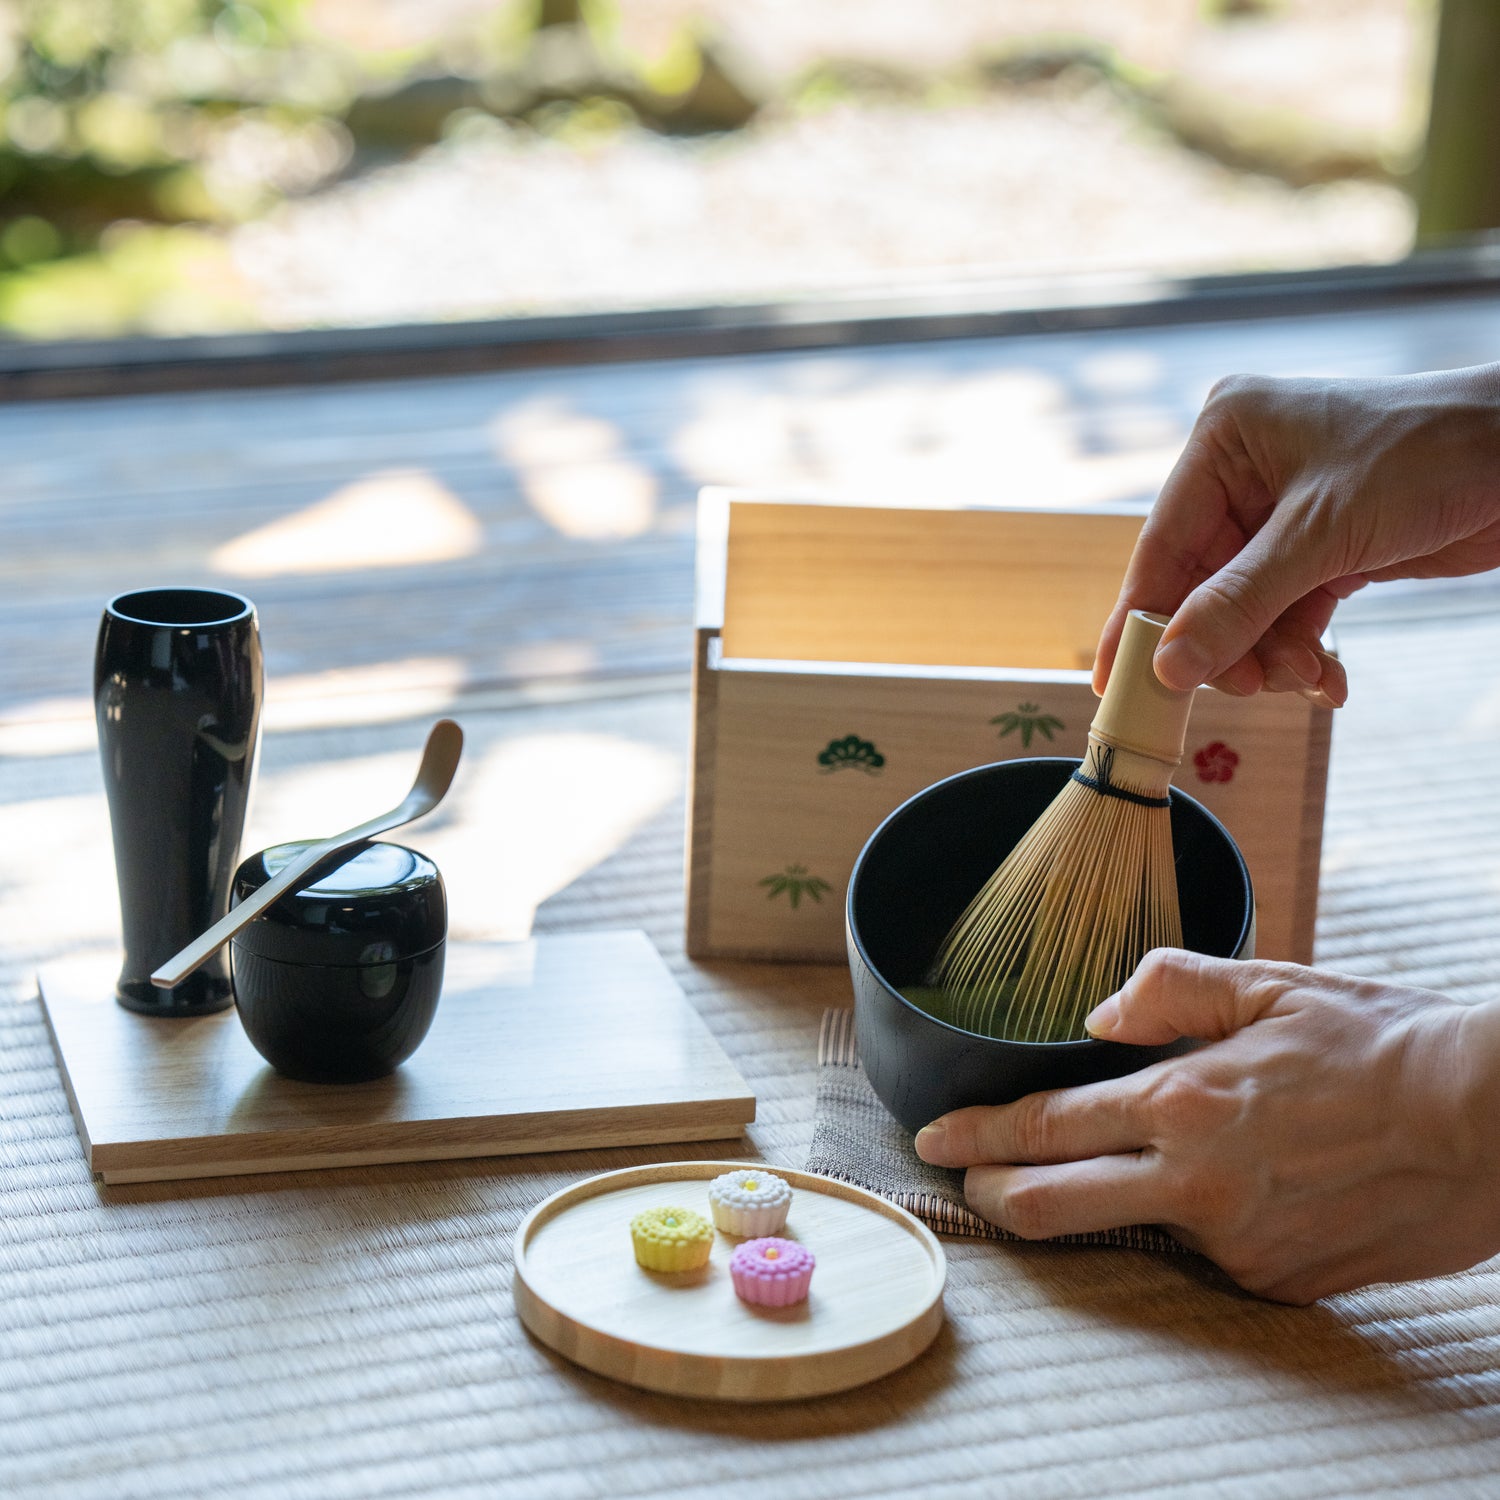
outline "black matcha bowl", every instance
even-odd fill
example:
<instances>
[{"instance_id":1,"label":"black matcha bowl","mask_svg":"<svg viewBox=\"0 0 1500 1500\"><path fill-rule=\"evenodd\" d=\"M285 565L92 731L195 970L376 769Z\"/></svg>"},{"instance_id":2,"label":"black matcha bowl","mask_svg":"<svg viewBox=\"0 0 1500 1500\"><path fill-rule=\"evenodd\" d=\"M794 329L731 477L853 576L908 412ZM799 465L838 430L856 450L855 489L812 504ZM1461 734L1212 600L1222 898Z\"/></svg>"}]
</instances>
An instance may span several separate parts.
<instances>
[{"instance_id":1,"label":"black matcha bowl","mask_svg":"<svg viewBox=\"0 0 1500 1500\"><path fill-rule=\"evenodd\" d=\"M902 997L897 990L918 985L946 933L990 874L1050 804L1080 762L1063 758L1030 758L978 767L929 786L893 811L868 840L851 873L846 910L848 949L854 988L857 1042L863 1066L878 1097L902 1125L913 1131L959 1107L1010 1102L1029 1093L1118 1077L1185 1049L1183 1043L1144 1048L1090 1039L1061 1043L1030 1043L999 1040L971 1033L934 1017ZM1170 811L1185 947L1212 956L1247 958L1254 955L1254 900L1249 874L1239 850L1223 825L1195 799L1173 788Z\"/></svg>"}]
</instances>

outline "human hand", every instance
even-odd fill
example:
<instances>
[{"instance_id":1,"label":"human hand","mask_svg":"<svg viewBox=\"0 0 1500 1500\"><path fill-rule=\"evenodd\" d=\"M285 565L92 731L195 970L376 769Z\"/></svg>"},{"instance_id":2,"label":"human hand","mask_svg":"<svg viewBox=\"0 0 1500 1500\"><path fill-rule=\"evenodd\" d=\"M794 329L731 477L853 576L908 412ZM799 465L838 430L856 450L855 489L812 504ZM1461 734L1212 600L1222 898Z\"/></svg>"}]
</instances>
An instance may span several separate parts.
<instances>
[{"instance_id":1,"label":"human hand","mask_svg":"<svg viewBox=\"0 0 1500 1500\"><path fill-rule=\"evenodd\" d=\"M1348 698L1344 669L1319 644L1338 602L1373 580L1464 575L1500 566L1500 365L1408 377L1364 380L1229 378L1216 384L1140 535L1117 604L1102 634L1094 670L1095 691L1103 692L1126 613L1132 608L1172 615L1154 659L1158 675L1168 686L1185 689L1207 682L1235 695L1292 690L1338 706Z\"/></svg>"},{"instance_id":2,"label":"human hand","mask_svg":"<svg viewBox=\"0 0 1500 1500\"><path fill-rule=\"evenodd\" d=\"M983 1217L1028 1239L1156 1222L1219 1264L1237 1283L1267 1298L1299 1304L1378 1280L1410 1279L1463 1269L1500 1250L1500 1005L1464 1006L1434 994L1278 963L1216 959L1177 950L1155 950L1120 991L1091 1014L1090 1032L1120 1042L1158 1046L1183 1035L1206 1039L1209 1045L1117 1080L1031 1095L1011 1105L960 1109L918 1133L918 1155L937 1165L966 1168L966 1201Z\"/></svg>"}]
</instances>

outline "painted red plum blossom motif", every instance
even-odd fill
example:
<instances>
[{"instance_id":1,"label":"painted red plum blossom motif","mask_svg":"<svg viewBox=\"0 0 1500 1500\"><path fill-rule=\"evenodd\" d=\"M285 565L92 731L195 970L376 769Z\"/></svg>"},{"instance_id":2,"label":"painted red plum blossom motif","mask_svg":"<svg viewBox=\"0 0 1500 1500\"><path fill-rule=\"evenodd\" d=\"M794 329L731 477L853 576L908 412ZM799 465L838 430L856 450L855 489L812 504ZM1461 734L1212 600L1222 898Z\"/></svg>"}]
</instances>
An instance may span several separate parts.
<instances>
[{"instance_id":1,"label":"painted red plum blossom motif","mask_svg":"<svg viewBox=\"0 0 1500 1500\"><path fill-rule=\"evenodd\" d=\"M1232 780L1240 760L1240 755L1223 741L1214 741L1201 748L1195 753L1193 759L1199 780L1208 783L1227 783Z\"/></svg>"}]
</instances>

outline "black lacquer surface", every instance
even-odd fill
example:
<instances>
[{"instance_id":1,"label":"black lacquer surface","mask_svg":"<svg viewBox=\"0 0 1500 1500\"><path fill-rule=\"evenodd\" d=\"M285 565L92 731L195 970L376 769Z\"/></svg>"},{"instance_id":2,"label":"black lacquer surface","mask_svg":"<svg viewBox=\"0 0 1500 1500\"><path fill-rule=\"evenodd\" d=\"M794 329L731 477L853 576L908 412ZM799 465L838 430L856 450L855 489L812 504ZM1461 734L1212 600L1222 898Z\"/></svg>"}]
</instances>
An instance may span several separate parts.
<instances>
[{"instance_id":1,"label":"black lacquer surface","mask_svg":"<svg viewBox=\"0 0 1500 1500\"><path fill-rule=\"evenodd\" d=\"M307 884L281 897L241 929L230 943L235 1001L249 1041L272 1066L289 1077L316 1083L356 1083L389 1073L416 1050L431 1025L441 992L447 931L446 893L438 867L423 854L401 845L376 841L337 853ZM248 856L235 876L233 897L237 905L307 848L294 842Z\"/></svg>"},{"instance_id":2,"label":"black lacquer surface","mask_svg":"<svg viewBox=\"0 0 1500 1500\"><path fill-rule=\"evenodd\" d=\"M1010 1102L1026 1093L1117 1077L1182 1050L1182 1046L1143 1048L1092 1040L1050 1044L1011 1042L975 1035L936 1019L901 996L897 989L918 985L945 935L997 865L1046 809L1080 762L1071 759L1034 757L981 767L938 782L901 805L876 829L856 862L848 890L846 921L860 1058L874 1090L901 1124L914 1131L956 1107ZM1196 800L1173 788L1171 815L1185 947L1208 955L1244 958L1254 955L1254 905L1250 878L1241 854L1223 825Z\"/></svg>"},{"instance_id":3,"label":"black lacquer surface","mask_svg":"<svg viewBox=\"0 0 1500 1500\"><path fill-rule=\"evenodd\" d=\"M94 699L103 774L110 812L123 931L124 961L117 987L117 1000L131 1010L160 1015L197 1015L225 1008L233 1001L227 956L223 951L170 991L150 985L149 974L226 913L254 774L263 690L262 656L255 608L246 598L222 590L161 588L121 593L104 610L95 653Z\"/></svg>"},{"instance_id":4,"label":"black lacquer surface","mask_svg":"<svg viewBox=\"0 0 1500 1500\"><path fill-rule=\"evenodd\" d=\"M237 1006L246 1033L258 1052L279 1072L299 1080L318 1083L355 1083L386 1075L415 1051L431 1025L440 998L446 945L442 943L424 953L386 963L348 966L283 963L261 956L232 941Z\"/></svg>"}]
</instances>

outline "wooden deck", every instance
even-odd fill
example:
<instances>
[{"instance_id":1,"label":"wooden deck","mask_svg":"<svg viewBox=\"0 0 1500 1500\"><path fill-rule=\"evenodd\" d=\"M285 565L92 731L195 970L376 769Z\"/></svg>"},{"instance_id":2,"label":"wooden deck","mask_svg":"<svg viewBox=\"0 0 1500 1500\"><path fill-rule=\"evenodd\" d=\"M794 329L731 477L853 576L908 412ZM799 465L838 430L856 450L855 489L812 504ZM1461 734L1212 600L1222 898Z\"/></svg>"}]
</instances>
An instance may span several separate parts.
<instances>
[{"instance_id":1,"label":"wooden deck","mask_svg":"<svg viewBox=\"0 0 1500 1500\"><path fill-rule=\"evenodd\" d=\"M1146 506L1169 467L1212 380L1231 370L1370 375L1482 362L1500 348L1500 293L1480 300L1261 320L526 371L405 381L0 405L0 739L15 724L75 716L84 704L97 611L110 593L166 580L205 580L245 591L260 605L273 705L300 703L297 721L337 722L345 695L381 694L395 714L417 689L460 697L544 680L564 684L684 673L688 664L694 495L705 482L827 489L906 503Z\"/></svg>"}]
</instances>

